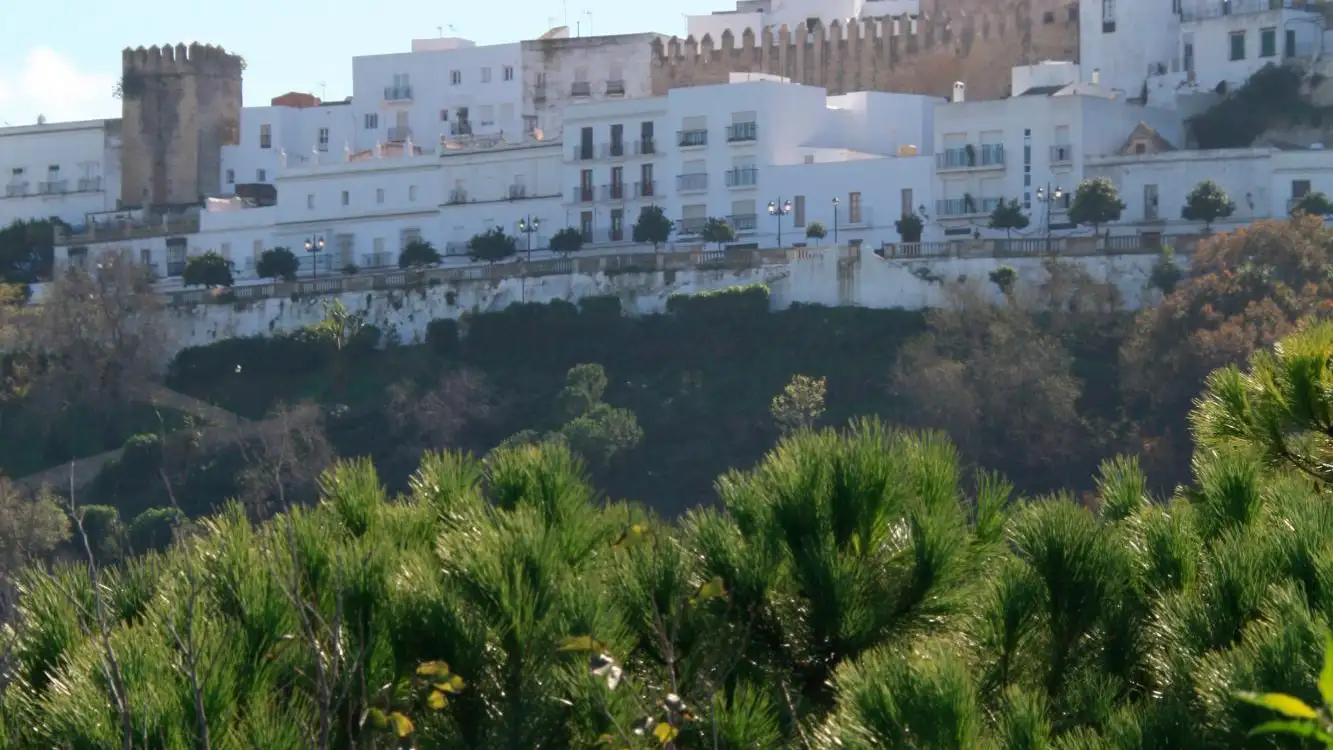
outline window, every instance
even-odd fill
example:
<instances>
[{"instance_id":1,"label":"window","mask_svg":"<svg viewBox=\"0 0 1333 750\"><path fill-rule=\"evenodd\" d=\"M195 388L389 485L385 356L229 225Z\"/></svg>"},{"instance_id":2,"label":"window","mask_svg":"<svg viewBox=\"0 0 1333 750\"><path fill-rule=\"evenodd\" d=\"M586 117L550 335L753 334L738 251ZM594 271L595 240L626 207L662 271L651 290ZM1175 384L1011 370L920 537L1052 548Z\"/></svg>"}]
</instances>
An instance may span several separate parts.
<instances>
[{"instance_id":1,"label":"window","mask_svg":"<svg viewBox=\"0 0 1333 750\"><path fill-rule=\"evenodd\" d=\"M1245 60L1245 31L1239 31L1230 33L1230 52L1229 59L1233 61Z\"/></svg>"},{"instance_id":2,"label":"window","mask_svg":"<svg viewBox=\"0 0 1333 750\"><path fill-rule=\"evenodd\" d=\"M263 240L257 239L252 242L252 254L256 260L263 255L264 249L264 245Z\"/></svg>"},{"instance_id":3,"label":"window","mask_svg":"<svg viewBox=\"0 0 1333 750\"><path fill-rule=\"evenodd\" d=\"M612 156L622 156L624 153L624 126L621 124L613 124L610 129L611 142L610 147Z\"/></svg>"},{"instance_id":4,"label":"window","mask_svg":"<svg viewBox=\"0 0 1333 750\"><path fill-rule=\"evenodd\" d=\"M376 204L383 204L385 197L385 192L383 188L376 188Z\"/></svg>"},{"instance_id":5,"label":"window","mask_svg":"<svg viewBox=\"0 0 1333 750\"><path fill-rule=\"evenodd\" d=\"M610 241L623 241L624 214L623 209L613 209L610 213Z\"/></svg>"},{"instance_id":6,"label":"window","mask_svg":"<svg viewBox=\"0 0 1333 750\"><path fill-rule=\"evenodd\" d=\"M1260 46L1259 57L1264 58L1276 57L1276 28L1274 27L1260 29Z\"/></svg>"},{"instance_id":7,"label":"window","mask_svg":"<svg viewBox=\"0 0 1333 750\"><path fill-rule=\"evenodd\" d=\"M1293 200L1299 200L1303 198L1311 192L1311 184L1310 180L1293 180L1291 184L1291 195Z\"/></svg>"},{"instance_id":8,"label":"window","mask_svg":"<svg viewBox=\"0 0 1333 750\"><path fill-rule=\"evenodd\" d=\"M482 105L479 110L480 125L483 127L489 127L494 126L494 105Z\"/></svg>"},{"instance_id":9,"label":"window","mask_svg":"<svg viewBox=\"0 0 1333 750\"><path fill-rule=\"evenodd\" d=\"M913 196L913 190L910 188L901 189L900 204L900 215L904 217L915 214Z\"/></svg>"},{"instance_id":10,"label":"window","mask_svg":"<svg viewBox=\"0 0 1333 750\"><path fill-rule=\"evenodd\" d=\"M408 192L408 200L412 202L416 201L417 197L417 185L410 185Z\"/></svg>"},{"instance_id":11,"label":"window","mask_svg":"<svg viewBox=\"0 0 1333 750\"><path fill-rule=\"evenodd\" d=\"M461 70L453 70L450 74L450 80L452 85L460 85L462 79Z\"/></svg>"},{"instance_id":12,"label":"window","mask_svg":"<svg viewBox=\"0 0 1333 750\"><path fill-rule=\"evenodd\" d=\"M1055 19L1055 13L1047 10L1043 15L1043 24L1049 25L1054 23Z\"/></svg>"},{"instance_id":13,"label":"window","mask_svg":"<svg viewBox=\"0 0 1333 750\"><path fill-rule=\"evenodd\" d=\"M1146 154L1146 144L1141 141L1134 143L1134 154Z\"/></svg>"},{"instance_id":14,"label":"window","mask_svg":"<svg viewBox=\"0 0 1333 750\"><path fill-rule=\"evenodd\" d=\"M260 126L259 143L261 149L267 149L271 148L271 125L267 124L263 124Z\"/></svg>"},{"instance_id":15,"label":"window","mask_svg":"<svg viewBox=\"0 0 1333 750\"><path fill-rule=\"evenodd\" d=\"M367 113L364 117L364 129L369 130L374 130L378 129L378 113Z\"/></svg>"},{"instance_id":16,"label":"window","mask_svg":"<svg viewBox=\"0 0 1333 750\"><path fill-rule=\"evenodd\" d=\"M1115 8L1115 0L1102 0L1102 25L1103 33L1112 33L1116 31Z\"/></svg>"},{"instance_id":17,"label":"window","mask_svg":"<svg viewBox=\"0 0 1333 750\"><path fill-rule=\"evenodd\" d=\"M256 170L256 181L261 183L267 181L267 177L266 170L261 168Z\"/></svg>"},{"instance_id":18,"label":"window","mask_svg":"<svg viewBox=\"0 0 1333 750\"><path fill-rule=\"evenodd\" d=\"M220 254L225 258L230 259L231 255L231 242L221 242L220 245Z\"/></svg>"},{"instance_id":19,"label":"window","mask_svg":"<svg viewBox=\"0 0 1333 750\"><path fill-rule=\"evenodd\" d=\"M514 77L514 68L507 65L503 67L503 81L512 81Z\"/></svg>"},{"instance_id":20,"label":"window","mask_svg":"<svg viewBox=\"0 0 1333 750\"><path fill-rule=\"evenodd\" d=\"M329 138L329 128L320 128L318 132L318 144L321 151L326 151L328 146Z\"/></svg>"},{"instance_id":21,"label":"window","mask_svg":"<svg viewBox=\"0 0 1333 750\"><path fill-rule=\"evenodd\" d=\"M646 197L653 196L655 192L653 164L648 163L641 165L640 183L638 187L638 193L639 197Z\"/></svg>"},{"instance_id":22,"label":"window","mask_svg":"<svg viewBox=\"0 0 1333 750\"><path fill-rule=\"evenodd\" d=\"M492 69L489 67L482 67L480 73L480 77L481 83L490 83L492 76Z\"/></svg>"},{"instance_id":23,"label":"window","mask_svg":"<svg viewBox=\"0 0 1333 750\"><path fill-rule=\"evenodd\" d=\"M12 168L12 176L16 181L24 176L24 168L20 167Z\"/></svg>"},{"instance_id":24,"label":"window","mask_svg":"<svg viewBox=\"0 0 1333 750\"><path fill-rule=\"evenodd\" d=\"M796 227L804 227L806 224L805 209L805 195L796 195L793 201L793 225Z\"/></svg>"},{"instance_id":25,"label":"window","mask_svg":"<svg viewBox=\"0 0 1333 750\"><path fill-rule=\"evenodd\" d=\"M235 183L235 174L234 169L227 169L225 173L226 184L230 185Z\"/></svg>"},{"instance_id":26,"label":"window","mask_svg":"<svg viewBox=\"0 0 1333 750\"><path fill-rule=\"evenodd\" d=\"M449 118L449 112L447 108L445 109L441 109L439 115L439 120L442 122L448 122Z\"/></svg>"},{"instance_id":27,"label":"window","mask_svg":"<svg viewBox=\"0 0 1333 750\"><path fill-rule=\"evenodd\" d=\"M152 253L151 249L140 249L140 262L142 265L149 266L153 265L152 262Z\"/></svg>"},{"instance_id":28,"label":"window","mask_svg":"<svg viewBox=\"0 0 1333 750\"><path fill-rule=\"evenodd\" d=\"M585 242L591 242L593 238L593 213L589 211L583 211L580 215L580 232Z\"/></svg>"},{"instance_id":29,"label":"window","mask_svg":"<svg viewBox=\"0 0 1333 750\"><path fill-rule=\"evenodd\" d=\"M314 209L315 205L315 198L314 194L307 194L307 209Z\"/></svg>"},{"instance_id":30,"label":"window","mask_svg":"<svg viewBox=\"0 0 1333 750\"><path fill-rule=\"evenodd\" d=\"M1293 29L1285 29L1284 54L1285 57L1294 57L1296 54L1296 31Z\"/></svg>"},{"instance_id":31,"label":"window","mask_svg":"<svg viewBox=\"0 0 1333 750\"><path fill-rule=\"evenodd\" d=\"M593 127L582 127L580 133L580 143L578 157L581 160L593 159Z\"/></svg>"},{"instance_id":32,"label":"window","mask_svg":"<svg viewBox=\"0 0 1333 750\"><path fill-rule=\"evenodd\" d=\"M590 169L583 169L580 174L580 186L583 191L590 192L593 187L593 171Z\"/></svg>"},{"instance_id":33,"label":"window","mask_svg":"<svg viewBox=\"0 0 1333 750\"><path fill-rule=\"evenodd\" d=\"M344 189L341 193L341 206L349 206L350 202L350 192Z\"/></svg>"},{"instance_id":34,"label":"window","mask_svg":"<svg viewBox=\"0 0 1333 750\"><path fill-rule=\"evenodd\" d=\"M861 192L850 192L848 198L848 217L849 223L858 224L862 222Z\"/></svg>"}]
</instances>

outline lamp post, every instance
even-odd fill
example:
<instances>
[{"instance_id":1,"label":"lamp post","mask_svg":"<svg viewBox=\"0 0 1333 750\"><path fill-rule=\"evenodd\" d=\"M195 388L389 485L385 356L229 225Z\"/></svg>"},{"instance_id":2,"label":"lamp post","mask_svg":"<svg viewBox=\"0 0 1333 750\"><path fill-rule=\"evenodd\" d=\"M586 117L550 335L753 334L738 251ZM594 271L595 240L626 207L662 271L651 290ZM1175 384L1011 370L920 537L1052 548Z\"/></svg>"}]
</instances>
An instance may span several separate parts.
<instances>
[{"instance_id":1,"label":"lamp post","mask_svg":"<svg viewBox=\"0 0 1333 750\"><path fill-rule=\"evenodd\" d=\"M767 207L768 213L776 218L777 222L777 246L781 248L781 224L783 216L792 212L792 205L790 200L784 201L780 198L775 202L770 202Z\"/></svg>"},{"instance_id":2,"label":"lamp post","mask_svg":"<svg viewBox=\"0 0 1333 750\"><path fill-rule=\"evenodd\" d=\"M839 208L840 199L836 196L832 198L833 214L834 245L838 245Z\"/></svg>"},{"instance_id":3,"label":"lamp post","mask_svg":"<svg viewBox=\"0 0 1333 750\"><path fill-rule=\"evenodd\" d=\"M317 278L317 257L319 252L322 251L326 244L324 238L312 236L305 241L304 246L307 252L311 253L312 261L312 279Z\"/></svg>"},{"instance_id":4,"label":"lamp post","mask_svg":"<svg viewBox=\"0 0 1333 750\"><path fill-rule=\"evenodd\" d=\"M1049 183L1044 187L1038 187L1036 193L1037 200L1046 205L1045 212L1045 252L1050 253L1052 203L1062 201L1066 195L1063 188L1059 186L1052 188Z\"/></svg>"},{"instance_id":5,"label":"lamp post","mask_svg":"<svg viewBox=\"0 0 1333 750\"><path fill-rule=\"evenodd\" d=\"M538 231L540 226L540 221L538 217L526 216L518 222L518 230L527 236L527 261L531 263L532 241L532 235Z\"/></svg>"}]
</instances>

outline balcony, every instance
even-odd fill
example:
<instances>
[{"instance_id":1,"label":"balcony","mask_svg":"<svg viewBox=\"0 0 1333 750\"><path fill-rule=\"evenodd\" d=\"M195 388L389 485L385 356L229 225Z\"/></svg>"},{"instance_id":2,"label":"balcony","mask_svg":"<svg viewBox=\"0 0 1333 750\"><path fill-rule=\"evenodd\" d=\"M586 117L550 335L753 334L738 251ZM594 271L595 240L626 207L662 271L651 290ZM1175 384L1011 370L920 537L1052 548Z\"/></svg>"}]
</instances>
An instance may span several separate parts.
<instances>
[{"instance_id":1,"label":"balcony","mask_svg":"<svg viewBox=\"0 0 1333 750\"><path fill-rule=\"evenodd\" d=\"M384 101L388 102L405 101L411 101L414 99L412 86L408 85L402 86L386 86L384 89Z\"/></svg>"},{"instance_id":2,"label":"balcony","mask_svg":"<svg viewBox=\"0 0 1333 750\"><path fill-rule=\"evenodd\" d=\"M448 196L447 204L452 205L463 204L468 202L468 193L466 189L456 188L451 190Z\"/></svg>"},{"instance_id":3,"label":"balcony","mask_svg":"<svg viewBox=\"0 0 1333 750\"><path fill-rule=\"evenodd\" d=\"M602 144L601 151L602 158L621 158L625 156L625 145L623 141Z\"/></svg>"},{"instance_id":4,"label":"balcony","mask_svg":"<svg viewBox=\"0 0 1333 750\"><path fill-rule=\"evenodd\" d=\"M547 96L546 86L543 84L537 84L533 90L533 95L534 103L539 104L546 102Z\"/></svg>"},{"instance_id":5,"label":"balcony","mask_svg":"<svg viewBox=\"0 0 1333 750\"><path fill-rule=\"evenodd\" d=\"M408 140L411 136L412 131L410 127L402 126L404 127L392 127L388 128L388 142L402 142Z\"/></svg>"},{"instance_id":6,"label":"balcony","mask_svg":"<svg viewBox=\"0 0 1333 750\"><path fill-rule=\"evenodd\" d=\"M588 145L575 145L573 151L573 161L586 161L595 159L595 148L590 144Z\"/></svg>"},{"instance_id":7,"label":"balcony","mask_svg":"<svg viewBox=\"0 0 1333 750\"><path fill-rule=\"evenodd\" d=\"M445 256L455 256L468 255L468 250L467 241L450 241L445 243Z\"/></svg>"},{"instance_id":8,"label":"balcony","mask_svg":"<svg viewBox=\"0 0 1333 750\"><path fill-rule=\"evenodd\" d=\"M6 185L5 194L7 198L22 197L27 196L29 183L25 181L19 182L11 182Z\"/></svg>"},{"instance_id":9,"label":"balcony","mask_svg":"<svg viewBox=\"0 0 1333 750\"><path fill-rule=\"evenodd\" d=\"M360 266L363 269L369 269L389 267L396 265L396 260L391 253L385 252L373 253L362 254Z\"/></svg>"},{"instance_id":10,"label":"balcony","mask_svg":"<svg viewBox=\"0 0 1333 750\"><path fill-rule=\"evenodd\" d=\"M1003 169L1005 164L1004 155L1004 149L1002 144L985 144L979 147L970 144L963 147L946 149L937 154L937 171L957 171Z\"/></svg>"},{"instance_id":11,"label":"balcony","mask_svg":"<svg viewBox=\"0 0 1333 750\"><path fill-rule=\"evenodd\" d=\"M678 131L678 146L682 148L694 148L707 146L708 140L708 131L705 129L688 130Z\"/></svg>"},{"instance_id":12,"label":"balcony","mask_svg":"<svg viewBox=\"0 0 1333 750\"><path fill-rule=\"evenodd\" d=\"M698 218L683 218L679 220L677 230L680 235L696 235L701 232L707 221L706 217Z\"/></svg>"},{"instance_id":13,"label":"balcony","mask_svg":"<svg viewBox=\"0 0 1333 750\"><path fill-rule=\"evenodd\" d=\"M936 216L942 218L957 218L987 216L991 214L1003 199L999 198L978 198L965 197L963 198L940 199L936 201Z\"/></svg>"},{"instance_id":14,"label":"balcony","mask_svg":"<svg viewBox=\"0 0 1333 750\"><path fill-rule=\"evenodd\" d=\"M516 184L508 186L507 193L507 200L517 200L526 198L527 194L526 185Z\"/></svg>"},{"instance_id":15,"label":"balcony","mask_svg":"<svg viewBox=\"0 0 1333 750\"><path fill-rule=\"evenodd\" d=\"M695 173L678 175L677 180L677 192L699 192L708 190L708 173Z\"/></svg>"},{"instance_id":16,"label":"balcony","mask_svg":"<svg viewBox=\"0 0 1333 750\"><path fill-rule=\"evenodd\" d=\"M1318 13L1322 4L1317 0L1218 0L1214 2L1198 2L1181 9L1181 20L1185 22L1198 21L1229 16L1249 15L1278 10L1305 10Z\"/></svg>"},{"instance_id":17,"label":"balcony","mask_svg":"<svg viewBox=\"0 0 1333 750\"><path fill-rule=\"evenodd\" d=\"M655 140L651 137L643 138L635 142L635 151L636 155L651 155L657 153L655 145Z\"/></svg>"},{"instance_id":18,"label":"balcony","mask_svg":"<svg viewBox=\"0 0 1333 750\"><path fill-rule=\"evenodd\" d=\"M726 185L730 188L749 188L757 186L757 168L737 168L726 171Z\"/></svg>"},{"instance_id":19,"label":"balcony","mask_svg":"<svg viewBox=\"0 0 1333 750\"><path fill-rule=\"evenodd\" d=\"M635 197L639 198L654 197L658 194L655 181L640 181L635 183Z\"/></svg>"},{"instance_id":20,"label":"balcony","mask_svg":"<svg viewBox=\"0 0 1333 750\"><path fill-rule=\"evenodd\" d=\"M606 94L609 96L624 96L626 92L625 81L622 79L613 79L606 82Z\"/></svg>"},{"instance_id":21,"label":"balcony","mask_svg":"<svg viewBox=\"0 0 1333 750\"><path fill-rule=\"evenodd\" d=\"M591 84L588 82L573 82L571 86L571 97L591 97Z\"/></svg>"},{"instance_id":22,"label":"balcony","mask_svg":"<svg viewBox=\"0 0 1333 750\"><path fill-rule=\"evenodd\" d=\"M614 183L601 186L601 200L606 201L622 201L625 196L625 187L624 183Z\"/></svg>"},{"instance_id":23,"label":"balcony","mask_svg":"<svg viewBox=\"0 0 1333 750\"><path fill-rule=\"evenodd\" d=\"M102 177L88 177L86 178L80 178L77 182L77 190L80 192L97 192L102 190Z\"/></svg>"},{"instance_id":24,"label":"balcony","mask_svg":"<svg viewBox=\"0 0 1333 750\"><path fill-rule=\"evenodd\" d=\"M729 223L736 232L748 232L755 231L757 224L757 214L742 214L740 215L733 215L729 217Z\"/></svg>"},{"instance_id":25,"label":"balcony","mask_svg":"<svg viewBox=\"0 0 1333 750\"><path fill-rule=\"evenodd\" d=\"M53 180L38 183L38 190L39 194L48 195L58 195L66 193L68 184L66 180Z\"/></svg>"},{"instance_id":26,"label":"balcony","mask_svg":"<svg viewBox=\"0 0 1333 750\"><path fill-rule=\"evenodd\" d=\"M733 143L752 142L757 140L757 123L753 122L746 122L744 123L735 123L727 127L727 141Z\"/></svg>"},{"instance_id":27,"label":"balcony","mask_svg":"<svg viewBox=\"0 0 1333 750\"><path fill-rule=\"evenodd\" d=\"M571 191L571 202L576 203L590 203L594 201L594 188L590 185L585 186L575 186Z\"/></svg>"},{"instance_id":28,"label":"balcony","mask_svg":"<svg viewBox=\"0 0 1333 750\"><path fill-rule=\"evenodd\" d=\"M93 219L82 228L69 232L57 230L56 245L77 245L179 235L196 234L199 230L199 214L168 215L156 215L134 218L114 218L107 220Z\"/></svg>"},{"instance_id":29,"label":"balcony","mask_svg":"<svg viewBox=\"0 0 1333 750\"><path fill-rule=\"evenodd\" d=\"M186 265L186 261L182 260L175 261L168 261L166 265L167 269L167 277L178 277L182 275Z\"/></svg>"},{"instance_id":30,"label":"balcony","mask_svg":"<svg viewBox=\"0 0 1333 750\"><path fill-rule=\"evenodd\" d=\"M1054 145L1050 147L1050 161L1051 165L1072 165L1073 161L1073 145L1063 144L1061 145Z\"/></svg>"}]
</instances>

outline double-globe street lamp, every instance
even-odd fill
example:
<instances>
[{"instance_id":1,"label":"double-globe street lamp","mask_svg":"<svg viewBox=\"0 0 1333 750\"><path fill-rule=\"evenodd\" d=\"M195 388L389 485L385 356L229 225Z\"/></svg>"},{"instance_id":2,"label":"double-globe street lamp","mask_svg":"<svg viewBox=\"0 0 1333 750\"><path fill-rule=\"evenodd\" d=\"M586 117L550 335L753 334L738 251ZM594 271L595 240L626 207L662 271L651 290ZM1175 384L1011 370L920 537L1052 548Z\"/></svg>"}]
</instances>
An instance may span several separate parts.
<instances>
[{"instance_id":1,"label":"double-globe street lamp","mask_svg":"<svg viewBox=\"0 0 1333 750\"><path fill-rule=\"evenodd\" d=\"M833 213L833 236L834 244L838 245L839 212L840 199L835 195L832 199Z\"/></svg>"},{"instance_id":2,"label":"double-globe street lamp","mask_svg":"<svg viewBox=\"0 0 1333 750\"><path fill-rule=\"evenodd\" d=\"M525 234L527 238L527 261L531 263L532 243L532 236L540 229L540 219L529 215L521 219L518 223L519 232Z\"/></svg>"},{"instance_id":3,"label":"double-globe street lamp","mask_svg":"<svg viewBox=\"0 0 1333 750\"><path fill-rule=\"evenodd\" d=\"M1052 204L1063 201L1066 194L1062 187L1056 185L1053 189L1049 182L1046 186L1036 188L1036 199L1045 205L1045 252L1049 253L1052 229Z\"/></svg>"},{"instance_id":4,"label":"double-globe street lamp","mask_svg":"<svg viewBox=\"0 0 1333 750\"><path fill-rule=\"evenodd\" d=\"M782 217L792 212L792 204L790 200L783 201L780 197L777 201L772 201L768 204L767 209L768 213L776 218L777 222L777 245L780 249L782 245L781 239L782 223Z\"/></svg>"},{"instance_id":5,"label":"double-globe street lamp","mask_svg":"<svg viewBox=\"0 0 1333 750\"><path fill-rule=\"evenodd\" d=\"M312 263L312 279L317 278L317 265L318 253L322 251L326 245L325 241L322 237L312 236L304 241L304 246L307 252L311 253Z\"/></svg>"}]
</instances>

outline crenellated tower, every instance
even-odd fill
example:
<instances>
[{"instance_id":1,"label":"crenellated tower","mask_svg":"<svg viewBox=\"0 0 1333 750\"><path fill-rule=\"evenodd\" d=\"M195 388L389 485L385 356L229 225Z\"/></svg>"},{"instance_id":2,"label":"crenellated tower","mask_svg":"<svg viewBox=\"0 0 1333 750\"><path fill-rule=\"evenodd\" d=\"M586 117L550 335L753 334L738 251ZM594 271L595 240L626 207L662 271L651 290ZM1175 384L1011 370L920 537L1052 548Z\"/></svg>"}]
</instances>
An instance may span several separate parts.
<instances>
[{"instance_id":1,"label":"crenellated tower","mask_svg":"<svg viewBox=\"0 0 1333 750\"><path fill-rule=\"evenodd\" d=\"M238 144L242 97L243 59L217 46L197 44L124 49L121 84L122 116L121 200L125 207L181 205L195 202L220 184L221 147Z\"/></svg>"}]
</instances>

